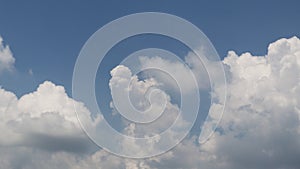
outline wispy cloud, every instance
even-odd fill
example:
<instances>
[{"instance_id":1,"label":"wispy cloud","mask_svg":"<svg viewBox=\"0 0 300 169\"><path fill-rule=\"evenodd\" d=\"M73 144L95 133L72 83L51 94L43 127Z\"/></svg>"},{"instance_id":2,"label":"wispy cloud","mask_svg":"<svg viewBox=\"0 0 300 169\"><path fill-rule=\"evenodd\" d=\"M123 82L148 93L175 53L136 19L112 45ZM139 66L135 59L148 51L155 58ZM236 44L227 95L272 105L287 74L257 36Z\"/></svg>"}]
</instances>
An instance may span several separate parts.
<instances>
[{"instance_id":1,"label":"wispy cloud","mask_svg":"<svg viewBox=\"0 0 300 169\"><path fill-rule=\"evenodd\" d=\"M3 39L0 35L0 73L1 73L5 70L12 71L14 67L15 59L13 56L13 55L8 45L5 45L3 41Z\"/></svg>"}]
</instances>

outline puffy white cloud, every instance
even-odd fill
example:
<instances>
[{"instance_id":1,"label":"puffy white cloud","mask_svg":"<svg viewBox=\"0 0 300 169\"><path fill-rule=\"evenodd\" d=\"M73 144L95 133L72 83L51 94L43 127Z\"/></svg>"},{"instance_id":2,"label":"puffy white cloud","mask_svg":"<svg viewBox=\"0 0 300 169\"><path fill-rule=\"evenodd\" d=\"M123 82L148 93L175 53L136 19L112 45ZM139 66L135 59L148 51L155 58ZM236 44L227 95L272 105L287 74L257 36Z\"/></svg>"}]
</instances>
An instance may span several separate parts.
<instances>
[{"instance_id":1,"label":"puffy white cloud","mask_svg":"<svg viewBox=\"0 0 300 169\"><path fill-rule=\"evenodd\" d=\"M195 76L193 73L193 69L192 69L183 61L177 60L173 60L165 59L160 56L158 56L150 58L145 56L140 56L139 61L140 59L141 69L151 68L155 68L159 70L156 72L154 71L150 71L149 74L155 78L158 82L162 83L168 87L166 88L172 88L174 93L179 87L183 93L195 92L199 89L197 88L206 89L208 88L209 81L204 81L205 76L207 76L205 70L202 75L203 76ZM199 62L199 66L203 67L200 61ZM181 84L181 86L178 85Z\"/></svg>"},{"instance_id":2,"label":"puffy white cloud","mask_svg":"<svg viewBox=\"0 0 300 169\"><path fill-rule=\"evenodd\" d=\"M0 89L1 106L0 123L1 132L0 143L1 146L31 146L37 148L47 149L53 151L59 150L72 151L85 151L91 144L82 131L79 125L74 108L74 104L76 104L77 109L80 113L85 114L92 124L93 122L90 117L89 111L84 107L82 103L77 102L68 97L63 87L54 85L53 83L46 81L38 87L37 91L25 95L18 99L13 93Z\"/></svg>"},{"instance_id":3,"label":"puffy white cloud","mask_svg":"<svg viewBox=\"0 0 300 169\"><path fill-rule=\"evenodd\" d=\"M246 165L249 168L299 168L299 161L296 157L300 154L299 116L300 94L299 96L300 80L300 40L296 37L288 39L281 39L269 45L267 56L252 56L249 52L238 56L233 52L229 52L228 56L224 59L223 63L229 67L227 88L228 96L225 113L223 118L219 127L219 133L215 135L212 139L215 143L213 153L220 159L215 162L223 161L227 164L227 168L245 168Z\"/></svg>"},{"instance_id":4,"label":"puffy white cloud","mask_svg":"<svg viewBox=\"0 0 300 169\"><path fill-rule=\"evenodd\" d=\"M123 111L128 111L133 108L138 109L137 113L145 115L147 113L151 115L155 115L153 118L157 117L157 119L151 123L139 124L135 124L135 134L141 136L157 134L163 131L168 128L172 124L179 114L179 109L177 105L171 103L171 97L164 93L165 98L160 97L162 95L150 93L155 89L159 89L160 84L156 80L152 78L143 80L138 79L137 75L132 75L130 69L126 67L121 65L114 68L111 72L112 77L110 81L110 87L113 94L114 91L116 96L113 100L113 105L125 103ZM131 123L126 119L124 119L125 125ZM120 111L121 114L125 112ZM126 108L130 106L132 108ZM147 111L149 109L153 110ZM146 119L149 117L147 115Z\"/></svg>"},{"instance_id":5,"label":"puffy white cloud","mask_svg":"<svg viewBox=\"0 0 300 169\"><path fill-rule=\"evenodd\" d=\"M123 65L119 65L111 71L112 77L109 84L113 98L113 106L116 112L122 114L135 111L136 115L129 116L128 120L124 117L123 122L126 127L124 130L124 134L136 137L149 138L147 143L139 140L122 139L122 146L125 152L135 152L134 154L152 154L151 152L163 152L169 149L167 145L175 145L184 133L187 129L189 122L183 119L179 108L176 104L172 104L170 96L166 94L163 90L159 89L160 85L157 81L152 78L149 79L139 80L137 75L132 75L131 70ZM143 117L139 119L145 120L142 118L149 120L149 118L154 119L154 121L147 123L132 123L132 117L135 117L139 115ZM171 127L175 120L177 120L177 126L169 129L163 137L155 137L159 134Z\"/></svg>"},{"instance_id":6,"label":"puffy white cloud","mask_svg":"<svg viewBox=\"0 0 300 169\"><path fill-rule=\"evenodd\" d=\"M111 72L112 77L109 83L110 88L113 99L114 106L122 113L122 112L127 114L123 114L132 119L137 117L137 115L140 115L140 112L145 111L144 116L146 117L141 117L137 119L143 121L149 119L154 119L164 109L167 97L162 97L163 92L154 94L154 90L150 91L152 89L157 87L157 82L152 79L148 79L144 81L139 81L137 76L131 74L130 69L124 66L120 65L113 69Z\"/></svg>"},{"instance_id":7,"label":"puffy white cloud","mask_svg":"<svg viewBox=\"0 0 300 169\"><path fill-rule=\"evenodd\" d=\"M163 155L147 159L134 160L121 158L101 150L91 153L77 153L73 151L67 151L64 146L56 147L59 151L51 151L43 145L37 146L25 144L24 136L31 136L30 133L42 133L47 136L66 136L81 136L76 128L76 120L72 114L72 99L67 96L62 88L49 82L43 84L34 92L18 99L13 93L0 89L0 125L1 131L0 144L0 161L1 167L6 169L25 168L53 169L58 168L74 169L95 168L158 169L170 168L183 169L187 168L196 169L238 169L242 168L269 169L299 169L300 145L300 125L299 121L300 109L300 41L296 36L289 39L281 39L269 45L267 56L252 56L249 52L239 56L232 50L222 62L226 67L228 100L223 118L217 132L204 144L198 145L195 137L187 138L175 148ZM160 85L155 80L145 81L139 81L124 67L119 71L112 71L113 77L119 77L117 84L122 84L122 79L132 79L136 86L133 97L137 97L135 106L142 109L149 105L138 99L142 97L150 86ZM138 126L128 124L127 133L131 135L136 134ZM218 90L214 91L214 98L222 97L223 86L219 86ZM218 112L218 105L212 105L211 112ZM41 137L34 137L26 141L33 143L33 139L37 139ZM190 63L197 67L196 63L189 58ZM81 110L89 114L83 105ZM69 145L74 139L66 141ZM12 139L15 142L12 147ZM215 114L211 113L212 119Z\"/></svg>"},{"instance_id":8,"label":"puffy white cloud","mask_svg":"<svg viewBox=\"0 0 300 169\"><path fill-rule=\"evenodd\" d=\"M15 58L14 58L12 53L9 47L9 46L4 44L3 41L2 37L0 35L0 73L4 71L5 70L9 70L9 71L13 70L14 66Z\"/></svg>"},{"instance_id":9,"label":"puffy white cloud","mask_svg":"<svg viewBox=\"0 0 300 169\"><path fill-rule=\"evenodd\" d=\"M217 132L209 141L204 144L199 146L195 145L193 139L188 139L166 154L150 159L143 161L152 168L222 168L226 169L243 168L281 168L294 169L300 166L299 160L300 150L299 120L300 90L300 40L296 37L288 39L281 39L269 45L267 56L252 56L249 52L239 56L233 51L229 52L223 63L226 68L227 82L227 90L228 94L226 107L223 118ZM218 86L221 88L216 90L214 94L216 98L222 98L223 93L221 92L225 86ZM214 116L214 112L219 112L218 104L213 104L211 108L212 113L209 115Z\"/></svg>"}]
</instances>

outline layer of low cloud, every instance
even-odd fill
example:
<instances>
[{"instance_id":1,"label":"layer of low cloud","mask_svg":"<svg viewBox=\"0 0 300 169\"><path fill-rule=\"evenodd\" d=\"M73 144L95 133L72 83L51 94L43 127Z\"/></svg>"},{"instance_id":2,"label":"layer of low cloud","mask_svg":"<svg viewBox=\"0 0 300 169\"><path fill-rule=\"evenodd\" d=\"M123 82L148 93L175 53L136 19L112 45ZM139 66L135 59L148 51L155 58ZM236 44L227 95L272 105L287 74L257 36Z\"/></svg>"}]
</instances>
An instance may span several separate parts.
<instances>
[{"instance_id":1,"label":"layer of low cloud","mask_svg":"<svg viewBox=\"0 0 300 169\"><path fill-rule=\"evenodd\" d=\"M18 98L11 92L0 89L0 127L1 131L0 138L0 167L7 169L49 169L59 169L63 168L67 169L100 168L108 169L113 168L140 169L166 169L171 168L184 169L188 168L195 169L238 169L242 168L249 169L296 169L300 167L300 125L299 121L300 109L300 41L296 36L289 39L283 38L269 45L268 52L265 56L254 56L249 53L245 53L239 56L231 50L222 62L226 68L228 98L223 118L215 134L205 144L197 145L198 137L187 138L174 149L160 156L142 160L124 159L101 150L91 153L89 141L79 127L73 108L73 100L67 96L62 86L58 86L50 82L46 82L40 85L36 91ZM214 97L223 99L223 93L218 91L224 90L223 86L219 86L220 90L215 90ZM75 102L91 121L88 111L82 103ZM198 67L190 55L188 63ZM213 105L210 111L218 111L218 107ZM128 130L133 133L137 130ZM141 82L135 81L145 87Z\"/></svg>"}]
</instances>

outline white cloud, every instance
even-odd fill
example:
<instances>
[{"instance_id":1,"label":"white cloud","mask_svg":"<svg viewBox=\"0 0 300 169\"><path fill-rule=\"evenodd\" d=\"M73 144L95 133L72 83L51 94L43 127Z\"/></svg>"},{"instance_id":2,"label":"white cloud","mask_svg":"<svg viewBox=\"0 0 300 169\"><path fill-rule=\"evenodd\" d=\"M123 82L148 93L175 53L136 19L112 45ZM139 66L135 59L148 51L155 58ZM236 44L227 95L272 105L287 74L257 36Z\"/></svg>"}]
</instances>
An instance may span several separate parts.
<instances>
[{"instance_id":1,"label":"white cloud","mask_svg":"<svg viewBox=\"0 0 300 169\"><path fill-rule=\"evenodd\" d=\"M9 46L4 44L3 41L2 37L0 35L0 73L4 71L4 70L8 70L9 71L13 70L15 61L15 58L14 58L12 53L9 47Z\"/></svg>"},{"instance_id":2,"label":"white cloud","mask_svg":"<svg viewBox=\"0 0 300 169\"><path fill-rule=\"evenodd\" d=\"M239 56L234 52L229 52L223 63L226 68L228 97L226 110L217 133L207 142L199 147L195 142L196 138L188 138L171 151L163 155L148 159L134 160L120 158L101 150L92 154L71 152L65 150L66 143L54 150L43 148L50 144L29 145L36 140L45 140L40 137L34 137L26 141L25 136L32 136L32 133L41 133L45 136L66 136L81 136L74 126L78 126L72 112L72 99L67 96L63 88L46 81L34 92L18 99L13 93L0 89L0 125L1 131L0 144L0 166L5 169L28 168L35 169L62 168L71 169L94 168L107 169L114 168L137 169L163 169L167 168L186 169L238 169L242 168L249 169L297 169L300 165L299 159L300 155L300 127L299 123L300 103L300 40L296 37L288 39L281 39L269 45L267 56L252 56L249 52ZM142 93L150 86L157 83L153 81L144 82L136 80L137 87ZM132 75L120 72L115 72L118 77L132 78ZM215 97L222 97L222 85L220 89L215 91ZM137 125L128 128L128 133L135 134ZM219 109L213 104L212 111ZM89 113L82 105L83 112ZM137 100L141 95L135 94ZM68 144L77 139L72 139ZM191 60L191 64L197 65ZM137 106L145 104L137 104Z\"/></svg>"},{"instance_id":3,"label":"white cloud","mask_svg":"<svg viewBox=\"0 0 300 169\"><path fill-rule=\"evenodd\" d=\"M143 161L152 168L222 168L226 169L243 168L287 168L295 169L300 166L299 160L300 150L299 120L300 90L300 40L296 37L288 39L281 39L271 44L268 49L268 54L265 56L252 56L249 52L238 56L233 52L229 52L223 63L226 68L226 74L228 78L227 90L228 94L227 106L224 115L217 133L207 142L200 146L195 145L192 139L188 139L178 146L172 151L166 154L152 159L148 159ZM222 97L223 93L217 91L222 91L222 85L220 89L215 91L215 97ZM218 111L218 105L212 105L211 110L213 112Z\"/></svg>"},{"instance_id":4,"label":"white cloud","mask_svg":"<svg viewBox=\"0 0 300 169\"><path fill-rule=\"evenodd\" d=\"M125 103L125 110L132 109L127 107L133 107L138 110L140 114L146 114L144 111L151 108L152 110L147 112L148 114L153 115L157 115L158 119L148 124L136 124L135 127L136 134L142 136L156 134L162 132L172 124L179 114L179 110L178 106L171 103L171 97L164 93L166 100L162 100L162 98L155 94L149 95L151 94L146 94L155 88L159 89L160 84L153 78L143 80L139 80L136 75L132 75L130 69L124 66L118 66L111 71L112 77L110 81L110 85L111 91L116 93L116 96L113 100L113 105ZM162 110L161 117L157 112ZM124 119L125 123L129 125L127 120ZM126 101L127 95L129 95L128 101ZM149 103L151 99L152 103ZM167 102L164 104L162 103Z\"/></svg>"},{"instance_id":5,"label":"white cloud","mask_svg":"<svg viewBox=\"0 0 300 169\"><path fill-rule=\"evenodd\" d=\"M158 72L154 72L154 71L149 72L155 79L161 83L165 84L168 88L172 88L174 92L175 91L178 90L178 86L184 94L185 93L186 93L198 91L198 88L204 89L208 88L207 80L206 82L202 81L199 79L204 79L206 74L203 71L203 76L198 76L198 78L193 74L193 70L184 63L177 60L171 61L173 60L164 59L159 56L153 57L151 58L143 56L139 58L141 66L141 69L151 68L155 68L160 70ZM181 84L181 86L177 85ZM196 82L198 81L199 83Z\"/></svg>"},{"instance_id":6,"label":"white cloud","mask_svg":"<svg viewBox=\"0 0 300 169\"><path fill-rule=\"evenodd\" d=\"M150 152L159 152L164 151L165 145L169 145L176 144L182 134L188 126L188 121L183 120L183 117L181 116L179 107L171 102L170 96L160 89L159 90L159 85L156 80L151 78L149 79L139 80L137 76L132 74L130 69L122 65L119 65L111 71L112 77L109 84L113 98L113 105L116 113L118 109L121 114L125 111L131 112L136 111L137 114L129 117L135 117L138 115L142 115L142 121L145 115L146 119L153 118L154 122L140 124L140 123L135 124L123 118L123 123L127 126L124 131L124 134L137 137L149 137L156 136L170 127L177 118L177 123L176 127L170 129L169 133L164 137L159 137L151 139L147 143L137 140L122 140L122 146L125 152L136 152L133 154L153 154ZM122 107L119 109L115 106ZM160 110L162 114L160 117ZM137 109L138 111L131 109ZM155 120L156 116L158 120Z\"/></svg>"},{"instance_id":7,"label":"white cloud","mask_svg":"<svg viewBox=\"0 0 300 169\"><path fill-rule=\"evenodd\" d=\"M37 91L25 95L18 99L13 93L0 89L1 103L0 125L1 131L5 131L0 133L0 146L30 146L40 148L44 148L49 150L53 149L53 151L62 149L68 151L84 151L84 148L88 148L88 144L90 144L80 127L74 109L74 104L76 104L77 109L80 113L85 114L87 120L90 120L92 125L93 122L90 117L89 111L84 107L82 103L77 102L68 97L63 87L54 85L53 83L46 81L38 87ZM50 143L56 141L58 143ZM83 146L81 147L75 147L77 146Z\"/></svg>"},{"instance_id":8,"label":"white cloud","mask_svg":"<svg viewBox=\"0 0 300 169\"><path fill-rule=\"evenodd\" d=\"M215 143L214 150L212 153L216 154L220 161L225 158L228 168L244 168L245 165L251 168L298 168L299 164L296 157L300 155L300 136L298 132L300 125L297 110L299 110L300 100L300 63L300 40L295 37L288 39L281 39L271 44L268 49L268 54L265 56L252 56L249 52L238 56L233 52L229 52L228 56L224 59L223 63L229 67L228 76L228 97L226 110L220 126L221 133L212 138Z\"/></svg>"}]
</instances>

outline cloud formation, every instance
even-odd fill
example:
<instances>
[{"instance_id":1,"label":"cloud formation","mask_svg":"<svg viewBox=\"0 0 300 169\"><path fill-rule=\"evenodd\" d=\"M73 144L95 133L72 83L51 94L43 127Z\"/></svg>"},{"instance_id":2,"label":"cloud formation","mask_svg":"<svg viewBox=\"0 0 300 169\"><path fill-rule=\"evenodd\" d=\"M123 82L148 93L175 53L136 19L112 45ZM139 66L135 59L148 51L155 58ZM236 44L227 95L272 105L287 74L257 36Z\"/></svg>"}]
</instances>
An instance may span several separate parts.
<instances>
[{"instance_id":1,"label":"cloud formation","mask_svg":"<svg viewBox=\"0 0 300 169\"><path fill-rule=\"evenodd\" d=\"M245 53L239 56L231 50L223 62L229 68L227 72L228 80L228 95L227 106L223 118L219 127L219 131L211 140L214 144L213 154L216 154L219 162L222 161L228 166L226 168L257 168L297 168L300 166L299 162L300 146L299 124L300 82L300 41L296 36L289 39L281 39L269 45L267 56L253 56L249 53Z\"/></svg>"},{"instance_id":2,"label":"cloud formation","mask_svg":"<svg viewBox=\"0 0 300 169\"><path fill-rule=\"evenodd\" d=\"M0 126L2 133L0 139L0 146L13 146L11 147L20 146L33 147L42 149L46 149L49 151L66 151L77 152L84 151L91 144L82 131L80 127L75 113L73 104L77 104L77 107L81 107L81 113L85 113L87 117L90 117L89 111L84 107L82 103L77 102L68 97L63 87L54 85L52 82L47 81L37 87L37 91L23 96L19 99L12 93L4 90L5 89L0 89L1 103Z\"/></svg>"},{"instance_id":3,"label":"cloud formation","mask_svg":"<svg viewBox=\"0 0 300 169\"><path fill-rule=\"evenodd\" d=\"M42 83L35 92L25 95L19 99L11 92L0 89L0 127L1 131L0 138L0 167L7 169L46 169L50 168L55 169L66 169L101 168L107 169L114 168L139 169L165 169L169 168L184 169L241 169L297 169L300 165L300 125L299 121L300 107L300 39L296 37L286 39L284 38L270 44L268 48L268 53L264 56L254 56L249 53L245 53L239 56L233 51L229 52L222 62L226 68L228 100L223 118L215 134L205 144L197 145L198 138L194 137L187 138L175 148L163 155L147 159L140 160L126 159L115 156L103 150L99 150L93 153L89 152L85 149L77 150L83 147L89 147L89 142L80 129L72 106L73 100L69 98L62 87L49 82ZM147 82L141 82L137 80L136 83L141 92L145 91L147 85L156 84L155 80ZM222 98L223 85L213 93L216 98ZM90 114L82 103L76 102L86 115L88 121ZM138 102L141 93L136 95L138 109L148 104ZM217 105L212 105L211 111L218 111ZM190 57L189 62L197 67L196 62ZM128 128L127 132L138 132L134 128ZM127 78L132 78L130 74Z\"/></svg>"},{"instance_id":4,"label":"cloud formation","mask_svg":"<svg viewBox=\"0 0 300 169\"><path fill-rule=\"evenodd\" d=\"M12 53L8 45L5 45L3 41L3 39L0 35L0 73L4 71L4 70L8 70L9 71L13 70L15 61L15 58L14 58Z\"/></svg>"}]
</instances>

